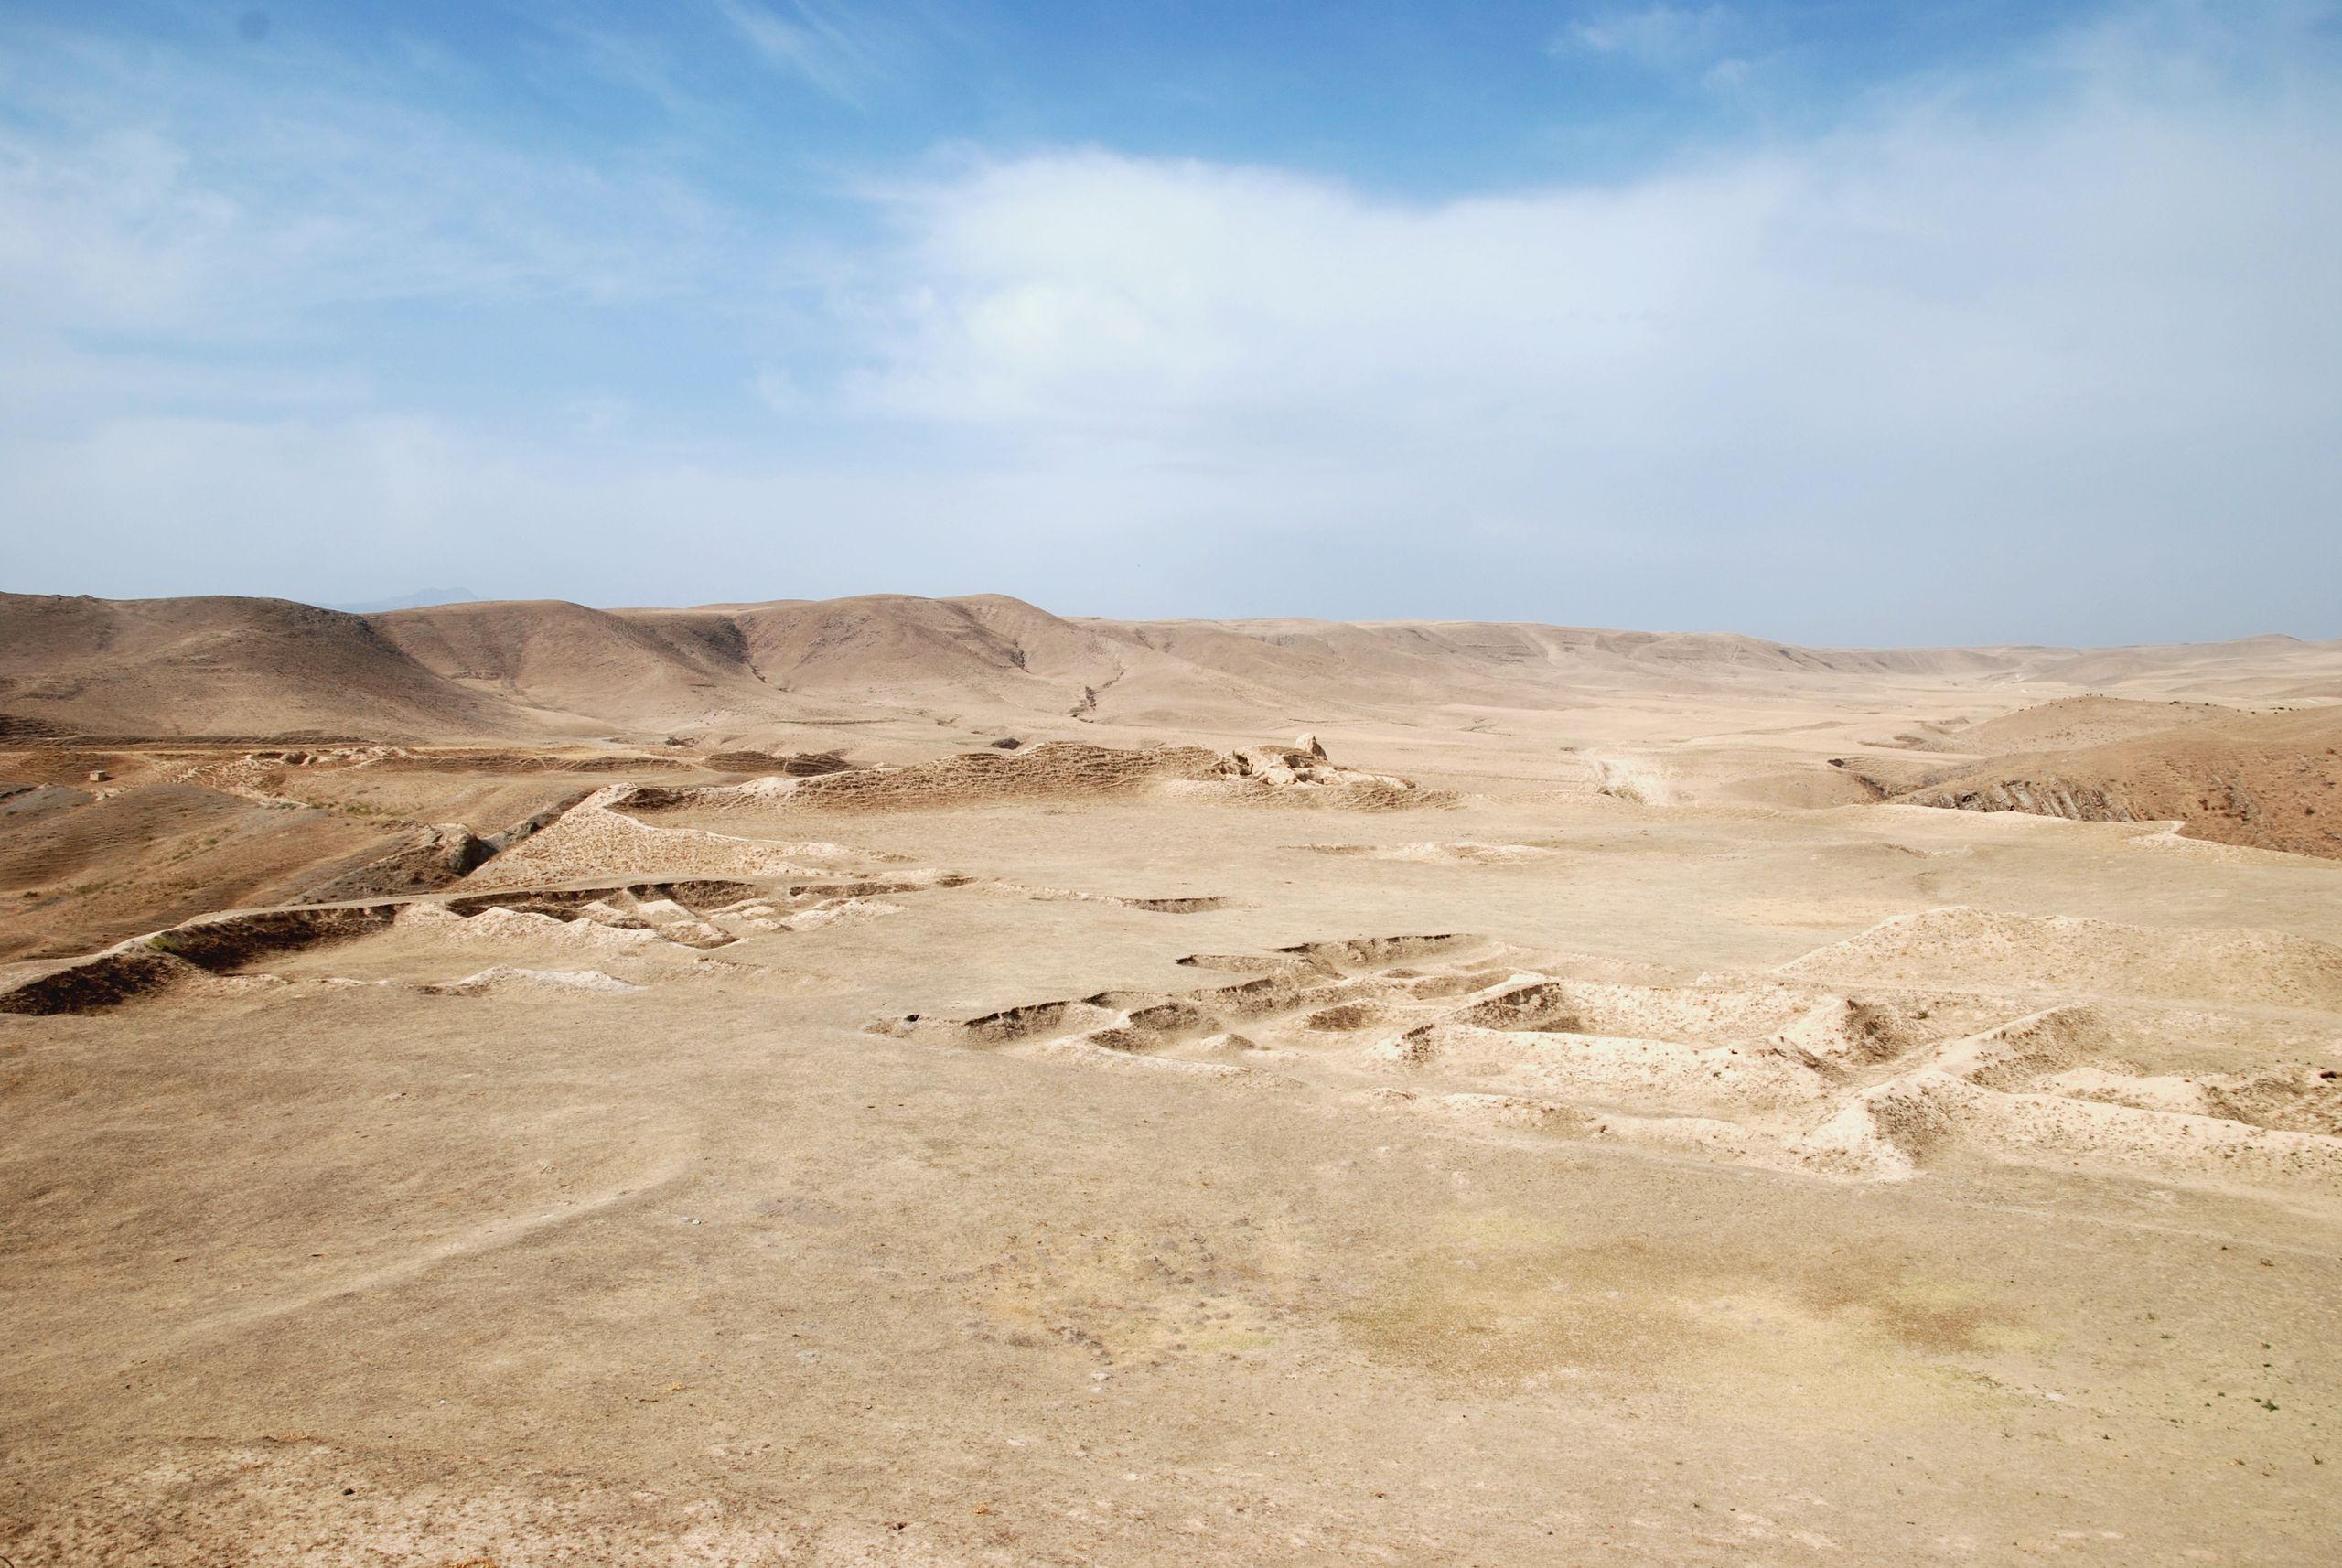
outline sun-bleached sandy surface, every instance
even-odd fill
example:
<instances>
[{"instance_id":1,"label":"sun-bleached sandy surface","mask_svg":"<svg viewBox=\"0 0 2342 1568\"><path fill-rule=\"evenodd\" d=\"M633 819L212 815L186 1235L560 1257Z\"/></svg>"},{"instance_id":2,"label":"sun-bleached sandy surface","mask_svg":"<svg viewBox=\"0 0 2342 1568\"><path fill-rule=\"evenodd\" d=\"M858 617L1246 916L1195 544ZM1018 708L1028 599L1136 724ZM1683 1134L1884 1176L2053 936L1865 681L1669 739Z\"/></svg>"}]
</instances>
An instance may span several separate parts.
<instances>
[{"instance_id":1,"label":"sun-bleached sandy surface","mask_svg":"<svg viewBox=\"0 0 2342 1568\"><path fill-rule=\"evenodd\" d=\"M2005 727L1952 759L2131 741L2124 710L2021 715L2064 693L1882 670L1746 688L1656 680L1563 707L1393 706L1318 733L1330 760L1213 711L1190 725L1028 721L1014 751L893 707L827 772L806 727L694 736L695 746L297 745L26 744L12 965L0 972L1 1203L9 1345L0 1355L0 1552L16 1563L2322 1563L2341 1529L2342 863L2165 835L2165 824L1884 803L1832 757L1882 768L1988 722ZM545 820L457 874L404 822L499 834L534 811ZM241 900L200 867L242 843L282 879ZM2235 703L2235 670L2186 664L2153 699Z\"/></svg>"}]
</instances>

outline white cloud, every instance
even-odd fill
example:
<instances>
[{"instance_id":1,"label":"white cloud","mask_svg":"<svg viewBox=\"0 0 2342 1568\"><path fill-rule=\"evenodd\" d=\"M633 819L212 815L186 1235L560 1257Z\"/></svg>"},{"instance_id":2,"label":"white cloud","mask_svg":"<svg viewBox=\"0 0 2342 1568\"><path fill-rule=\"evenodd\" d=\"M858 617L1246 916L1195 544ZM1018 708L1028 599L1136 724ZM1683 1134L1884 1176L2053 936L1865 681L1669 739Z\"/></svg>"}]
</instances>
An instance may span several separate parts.
<instances>
[{"instance_id":1,"label":"white cloud","mask_svg":"<svg viewBox=\"0 0 2342 1568\"><path fill-rule=\"evenodd\" d=\"M1820 458L1885 440L1928 451L1963 441L2117 438L2143 428L2212 429L2331 387L2333 264L2342 218L2302 197L2342 178L2342 139L2315 105L2272 116L2142 114L2106 104L2000 128L1922 113L1801 150L1752 156L1613 189L1562 188L1428 206L1398 205L1274 171L1081 154L989 166L918 198L885 362L860 384L868 407L1023 433L1119 434L1200 451L1263 429L1330 440L1425 435L1489 440L1533 427L1544 441L1663 452L1789 440Z\"/></svg>"},{"instance_id":2,"label":"white cloud","mask_svg":"<svg viewBox=\"0 0 2342 1568\"><path fill-rule=\"evenodd\" d=\"M1932 598L1922 636L1990 620L2007 636L2057 612L2054 594L2003 582L2010 552L2103 574L2252 544L2338 565L2331 522L2342 489L2342 211L2310 194L2342 188L2342 115L2324 92L2173 95L2100 72L2027 111L1970 112L1956 94L1902 106L1857 127L1610 188L1559 187L1431 204L1394 202L1277 170L1079 153L985 164L904 200L908 239L878 357L853 387L860 409L982 434L1000 463L1127 477L1112 519L1248 516L1288 534L1335 529L1370 551L1421 530L1530 542L1539 562L1634 547L1709 578L1688 618L1723 616L1722 563L1747 555L1803 564L1806 632L1837 617L1892 636L1896 618L1844 600L1874 564L1922 573L1882 592ZM2198 585L2173 579L2153 616L2170 626Z\"/></svg>"}]
</instances>

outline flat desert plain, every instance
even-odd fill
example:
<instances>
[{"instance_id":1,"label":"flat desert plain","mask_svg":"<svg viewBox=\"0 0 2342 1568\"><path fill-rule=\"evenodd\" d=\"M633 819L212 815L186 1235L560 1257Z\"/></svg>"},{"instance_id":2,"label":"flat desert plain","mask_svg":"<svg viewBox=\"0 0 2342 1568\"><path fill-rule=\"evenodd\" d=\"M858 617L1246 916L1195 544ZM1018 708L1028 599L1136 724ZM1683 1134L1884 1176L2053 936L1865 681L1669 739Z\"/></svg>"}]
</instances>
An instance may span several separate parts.
<instances>
[{"instance_id":1,"label":"flat desert plain","mask_svg":"<svg viewBox=\"0 0 2342 1568\"><path fill-rule=\"evenodd\" d=\"M112 601L0 596L0 1553L11 1563L245 1564L2326 1563L2342 1533L2342 646L2277 639L2176 649L1855 650L1531 627L1069 620L1007 599L794 602L623 613L511 603L351 617L268 600Z\"/></svg>"}]
</instances>

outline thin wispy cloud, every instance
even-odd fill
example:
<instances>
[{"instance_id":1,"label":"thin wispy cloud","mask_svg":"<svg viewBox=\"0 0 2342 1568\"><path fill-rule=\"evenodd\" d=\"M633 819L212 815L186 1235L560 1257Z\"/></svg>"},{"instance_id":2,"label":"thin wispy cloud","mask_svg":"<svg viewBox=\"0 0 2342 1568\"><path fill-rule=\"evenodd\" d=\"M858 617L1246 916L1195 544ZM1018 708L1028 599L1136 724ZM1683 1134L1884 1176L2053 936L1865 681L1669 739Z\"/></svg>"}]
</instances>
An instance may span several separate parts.
<instances>
[{"instance_id":1,"label":"thin wispy cloud","mask_svg":"<svg viewBox=\"0 0 2342 1568\"><path fill-rule=\"evenodd\" d=\"M1551 42L1555 53L1577 53L1613 58L1656 68L1714 65L1732 48L1741 29L1737 16L1724 5L1686 6L1660 4L1638 8L1606 12L1574 22Z\"/></svg>"},{"instance_id":2,"label":"thin wispy cloud","mask_svg":"<svg viewBox=\"0 0 2342 1568\"><path fill-rule=\"evenodd\" d=\"M604 306L708 289L748 258L729 231L732 220L702 191L656 167L586 157L489 135L459 119L416 107L364 75L322 73L258 106L237 63L161 62L141 52L92 46L80 50L73 76L14 84L17 124L0 123L0 400L55 420L71 412L277 403L295 395L346 400L363 392L384 313L510 311L559 304ZM108 115L93 105L132 105Z\"/></svg>"},{"instance_id":3,"label":"thin wispy cloud","mask_svg":"<svg viewBox=\"0 0 2342 1568\"><path fill-rule=\"evenodd\" d=\"M781 0L786 12L753 0L714 0L723 16L768 64L800 77L822 91L846 103L859 106L869 84L885 74L884 32L861 15L813 0Z\"/></svg>"}]
</instances>

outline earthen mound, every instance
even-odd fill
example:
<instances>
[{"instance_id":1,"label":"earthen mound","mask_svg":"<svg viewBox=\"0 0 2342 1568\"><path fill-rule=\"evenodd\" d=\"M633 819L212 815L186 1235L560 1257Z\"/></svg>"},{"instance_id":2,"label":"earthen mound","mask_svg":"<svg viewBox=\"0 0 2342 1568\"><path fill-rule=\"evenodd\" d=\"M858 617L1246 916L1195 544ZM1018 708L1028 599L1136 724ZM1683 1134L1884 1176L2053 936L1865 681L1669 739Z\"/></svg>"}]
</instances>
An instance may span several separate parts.
<instances>
[{"instance_id":1,"label":"earthen mound","mask_svg":"<svg viewBox=\"0 0 2342 1568\"><path fill-rule=\"evenodd\" d=\"M1289 746L1262 746L1224 752L1189 745L1130 749L1056 740L1011 752L989 747L919 764L833 771L814 778L768 777L738 786L645 788L605 803L647 812L683 808L724 810L773 807L809 811L850 812L950 809L1040 801L1136 797L1155 789L1176 791L1234 803L1316 805L1344 810L1372 811L1448 803L1451 795L1419 789L1408 779L1338 767L1310 752Z\"/></svg>"},{"instance_id":2,"label":"earthen mound","mask_svg":"<svg viewBox=\"0 0 2342 1568\"><path fill-rule=\"evenodd\" d=\"M1927 983L1956 975L1965 982L2025 990L2342 1009L2342 946L2277 931L2165 929L2061 916L2047 917L1952 907L1899 916L1781 966L1780 974Z\"/></svg>"}]
</instances>

